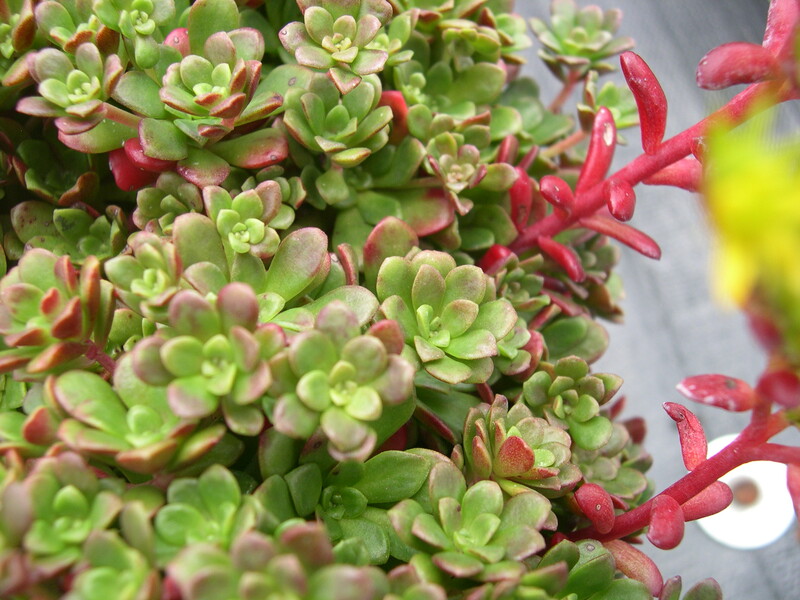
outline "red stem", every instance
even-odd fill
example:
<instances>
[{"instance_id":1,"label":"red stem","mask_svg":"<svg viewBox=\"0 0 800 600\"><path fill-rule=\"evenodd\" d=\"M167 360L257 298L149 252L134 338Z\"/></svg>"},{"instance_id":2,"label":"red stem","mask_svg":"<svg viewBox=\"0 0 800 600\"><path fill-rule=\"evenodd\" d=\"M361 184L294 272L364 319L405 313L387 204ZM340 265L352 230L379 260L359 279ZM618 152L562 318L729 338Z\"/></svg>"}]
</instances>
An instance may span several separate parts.
<instances>
[{"instance_id":1,"label":"red stem","mask_svg":"<svg viewBox=\"0 0 800 600\"><path fill-rule=\"evenodd\" d=\"M752 85L734 97L730 102L701 121L662 143L656 152L652 154L643 153L606 179L613 179L634 186L667 166L676 162L690 154L694 142L704 134L708 125L720 119L725 119L735 124L768 107L763 98L772 99L773 103L782 102L793 97L789 88L782 82L771 81ZM517 254L536 247L539 237L551 237L576 224L580 219L593 214L604 207L606 201L603 192L604 180L581 192L576 198L576 205L568 216L553 213L524 229L510 247Z\"/></svg>"},{"instance_id":2,"label":"red stem","mask_svg":"<svg viewBox=\"0 0 800 600\"><path fill-rule=\"evenodd\" d=\"M562 88L556 98L552 101L548 107L548 111L555 113L559 113L563 105L570 96L575 86L582 78L579 72L575 70L570 70Z\"/></svg>"},{"instance_id":3,"label":"red stem","mask_svg":"<svg viewBox=\"0 0 800 600\"><path fill-rule=\"evenodd\" d=\"M86 357L90 360L94 360L111 375L115 372L116 365L115 361L94 343L90 342L86 352Z\"/></svg>"}]
</instances>

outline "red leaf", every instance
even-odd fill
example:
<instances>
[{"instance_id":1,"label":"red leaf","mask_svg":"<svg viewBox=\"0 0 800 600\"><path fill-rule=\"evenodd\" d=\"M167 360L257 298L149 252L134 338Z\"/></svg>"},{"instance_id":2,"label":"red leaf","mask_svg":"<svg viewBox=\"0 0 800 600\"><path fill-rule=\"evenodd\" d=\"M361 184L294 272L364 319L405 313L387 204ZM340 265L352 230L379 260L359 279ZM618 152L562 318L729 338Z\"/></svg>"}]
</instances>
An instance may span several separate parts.
<instances>
[{"instance_id":1,"label":"red leaf","mask_svg":"<svg viewBox=\"0 0 800 600\"><path fill-rule=\"evenodd\" d=\"M661 494L653 499L650 515L650 525L646 537L658 548L666 550L674 548L679 544L683 537L685 525L682 508L675 499L670 496Z\"/></svg>"},{"instance_id":2,"label":"red leaf","mask_svg":"<svg viewBox=\"0 0 800 600\"><path fill-rule=\"evenodd\" d=\"M22 429L22 434L26 441L32 444L41 445L52 445L57 440L57 431L59 423L54 414L45 406L40 406L33 410L24 423Z\"/></svg>"},{"instance_id":3,"label":"red leaf","mask_svg":"<svg viewBox=\"0 0 800 600\"><path fill-rule=\"evenodd\" d=\"M616 128L613 116L608 108L601 107L594 119L587 155L579 176L576 186L577 193L601 181L605 176L611 164L616 144Z\"/></svg>"},{"instance_id":4,"label":"red leaf","mask_svg":"<svg viewBox=\"0 0 800 600\"><path fill-rule=\"evenodd\" d=\"M702 425L694 414L682 405L666 401L663 406L670 417L676 422L680 441L684 464L688 470L692 470L706 460L708 451L706 438Z\"/></svg>"},{"instance_id":5,"label":"red leaf","mask_svg":"<svg viewBox=\"0 0 800 600\"><path fill-rule=\"evenodd\" d=\"M667 166L644 180L644 183L650 185L665 185L672 186L687 190L691 192L695 192L699 190L702 177L702 166L696 158L692 157L687 157Z\"/></svg>"},{"instance_id":6,"label":"red leaf","mask_svg":"<svg viewBox=\"0 0 800 600\"><path fill-rule=\"evenodd\" d=\"M517 436L510 436L504 440L499 449L495 458L494 465L494 470L497 475L501 477L515 477L523 475L534 466L534 451L529 447L527 443Z\"/></svg>"},{"instance_id":7,"label":"red leaf","mask_svg":"<svg viewBox=\"0 0 800 600\"><path fill-rule=\"evenodd\" d=\"M384 319L373 324L368 330L368 334L377 338L382 342L388 353L393 354L401 354L404 347L404 337L403 332L398 322L390 319Z\"/></svg>"},{"instance_id":8,"label":"red leaf","mask_svg":"<svg viewBox=\"0 0 800 600\"><path fill-rule=\"evenodd\" d=\"M628 246L647 257L656 259L660 259L661 255L661 249L655 241L643 232L630 226L600 215L593 215L583 218L578 222L583 226L613 238Z\"/></svg>"},{"instance_id":9,"label":"red leaf","mask_svg":"<svg viewBox=\"0 0 800 600\"><path fill-rule=\"evenodd\" d=\"M407 122L408 106L401 92L394 90L382 91L378 106L389 106L392 110L393 118L389 142L393 144L398 144L407 136L408 132Z\"/></svg>"},{"instance_id":10,"label":"red leaf","mask_svg":"<svg viewBox=\"0 0 800 600\"><path fill-rule=\"evenodd\" d=\"M109 166L114 178L117 187L124 191L134 191L151 184L157 179L158 173L141 169L133 163L123 147L109 152Z\"/></svg>"},{"instance_id":11,"label":"red leaf","mask_svg":"<svg viewBox=\"0 0 800 600\"><path fill-rule=\"evenodd\" d=\"M786 52L793 52L796 28L800 17L800 4L795 0L772 0L769 8L765 33L762 46L777 56L781 56Z\"/></svg>"},{"instance_id":12,"label":"red leaf","mask_svg":"<svg viewBox=\"0 0 800 600\"><path fill-rule=\"evenodd\" d=\"M649 154L653 154L662 141L666 128L667 106L667 100L662 88L652 71L642 58L633 52L627 51L620 56L621 67L626 81L634 96L639 111L642 143L643 150Z\"/></svg>"},{"instance_id":13,"label":"red leaf","mask_svg":"<svg viewBox=\"0 0 800 600\"><path fill-rule=\"evenodd\" d=\"M540 192L547 202L554 206L561 208L569 212L572 208L574 204L574 196L569 184L561 178L552 175L548 175L541 178L539 182Z\"/></svg>"},{"instance_id":14,"label":"red leaf","mask_svg":"<svg viewBox=\"0 0 800 600\"><path fill-rule=\"evenodd\" d=\"M513 255L513 252L505 246L495 244L489 248L481 259L477 263L480 268L488 275L492 275L498 272L507 261L509 257Z\"/></svg>"},{"instance_id":15,"label":"red leaf","mask_svg":"<svg viewBox=\"0 0 800 600\"><path fill-rule=\"evenodd\" d=\"M134 166L147 171L153 171L157 173L162 173L165 171L171 171L175 169L176 160L162 160L158 158L151 158L145 154L138 136L125 141L123 148L125 148L125 153L133 164Z\"/></svg>"},{"instance_id":16,"label":"red leaf","mask_svg":"<svg viewBox=\"0 0 800 600\"><path fill-rule=\"evenodd\" d=\"M539 237L537 241L540 248L563 268L571 279L576 282L584 281L585 275L580 259L574 250L557 242L550 238L544 237Z\"/></svg>"},{"instance_id":17,"label":"red leaf","mask_svg":"<svg viewBox=\"0 0 800 600\"><path fill-rule=\"evenodd\" d=\"M512 163L516 158L519 148L519 143L515 135L508 135L502 140L498 146L496 162Z\"/></svg>"},{"instance_id":18,"label":"red leaf","mask_svg":"<svg viewBox=\"0 0 800 600\"><path fill-rule=\"evenodd\" d=\"M758 396L781 405L786 408L794 408L800 405L800 379L793 371L786 369L768 371L762 375L758 382L756 389Z\"/></svg>"},{"instance_id":19,"label":"red leaf","mask_svg":"<svg viewBox=\"0 0 800 600\"><path fill-rule=\"evenodd\" d=\"M728 485L720 481L716 481L689 500L682 504L682 508L685 521L690 521L700 519L717 513L723 510L729 506L733 499L733 493Z\"/></svg>"},{"instance_id":20,"label":"red leaf","mask_svg":"<svg viewBox=\"0 0 800 600\"><path fill-rule=\"evenodd\" d=\"M509 196L511 204L511 219L518 231L522 231L528 223L531 213L533 201L533 187L531 179L525 170L519 167L515 167L518 176L509 191Z\"/></svg>"},{"instance_id":21,"label":"red leaf","mask_svg":"<svg viewBox=\"0 0 800 600\"><path fill-rule=\"evenodd\" d=\"M718 407L731 411L739 412L752 409L757 401L757 397L753 389L745 381L718 374L709 374L690 377L685 379L677 386L677 390L687 398L706 405Z\"/></svg>"},{"instance_id":22,"label":"red leaf","mask_svg":"<svg viewBox=\"0 0 800 600\"><path fill-rule=\"evenodd\" d=\"M603 191L608 209L613 217L621 221L627 221L631 219L634 212L636 200L635 192L632 186L627 182L620 180L610 179L604 184Z\"/></svg>"},{"instance_id":23,"label":"red leaf","mask_svg":"<svg viewBox=\"0 0 800 600\"><path fill-rule=\"evenodd\" d=\"M172 31L164 38L164 45L172 47L178 50L183 58L191 53L189 39L188 29L184 27L177 28Z\"/></svg>"},{"instance_id":24,"label":"red leaf","mask_svg":"<svg viewBox=\"0 0 800 600\"><path fill-rule=\"evenodd\" d=\"M613 502L611 497L605 489L596 484L590 483L586 483L576 490L574 497L577 503L583 513L592 523L599 533L604 534L609 532L613 527L615 520L615 516Z\"/></svg>"},{"instance_id":25,"label":"red leaf","mask_svg":"<svg viewBox=\"0 0 800 600\"><path fill-rule=\"evenodd\" d=\"M796 464L787 464L787 487L793 502L796 515L800 518L800 465Z\"/></svg>"},{"instance_id":26,"label":"red leaf","mask_svg":"<svg viewBox=\"0 0 800 600\"><path fill-rule=\"evenodd\" d=\"M628 543L620 540L603 541L603 546L610 551L614 559L616 566L623 574L644 584L652 596L658 596L663 586L663 576L653 560L645 554Z\"/></svg>"},{"instance_id":27,"label":"red leaf","mask_svg":"<svg viewBox=\"0 0 800 600\"><path fill-rule=\"evenodd\" d=\"M696 80L699 87L709 90L716 90L723 89L736 84L752 84L775 78L780 72L776 59L768 49L756 44L744 42L731 42L719 46L711 50L700 60L696 72Z\"/></svg>"}]
</instances>

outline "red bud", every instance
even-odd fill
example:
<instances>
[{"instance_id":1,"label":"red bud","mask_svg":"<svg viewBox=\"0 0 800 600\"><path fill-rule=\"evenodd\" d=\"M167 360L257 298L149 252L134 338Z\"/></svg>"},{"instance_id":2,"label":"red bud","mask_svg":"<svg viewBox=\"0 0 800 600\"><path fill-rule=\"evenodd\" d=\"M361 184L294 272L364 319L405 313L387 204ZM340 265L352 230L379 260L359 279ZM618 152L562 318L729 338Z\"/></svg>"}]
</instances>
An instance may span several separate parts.
<instances>
[{"instance_id":1,"label":"red bud","mask_svg":"<svg viewBox=\"0 0 800 600\"><path fill-rule=\"evenodd\" d=\"M653 560L645 554L628 543L621 540L603 541L603 546L611 552L617 568L628 577L639 581L645 585L652 596L658 596L663 586L663 576Z\"/></svg>"},{"instance_id":2,"label":"red bud","mask_svg":"<svg viewBox=\"0 0 800 600\"><path fill-rule=\"evenodd\" d=\"M800 405L800 379L797 374L787 369L769 371L762 375L756 387L757 394L761 397L781 405L786 408L794 408Z\"/></svg>"},{"instance_id":3,"label":"red bud","mask_svg":"<svg viewBox=\"0 0 800 600\"><path fill-rule=\"evenodd\" d=\"M728 485L720 481L716 481L683 504L682 508L685 521L691 521L707 517L722 511L730 505L733 499L733 493Z\"/></svg>"},{"instance_id":4,"label":"red bud","mask_svg":"<svg viewBox=\"0 0 800 600\"><path fill-rule=\"evenodd\" d=\"M749 410L753 408L757 401L757 397L753 389L745 381L718 374L708 374L685 378L677 387L679 392L690 399L703 404L722 408L726 410L738 412Z\"/></svg>"},{"instance_id":5,"label":"red bud","mask_svg":"<svg viewBox=\"0 0 800 600\"><path fill-rule=\"evenodd\" d=\"M557 242L550 238L544 237L540 237L537 241L540 248L563 268L569 277L575 282L579 282L585 280L585 274L580 259L574 250Z\"/></svg>"},{"instance_id":6,"label":"red bud","mask_svg":"<svg viewBox=\"0 0 800 600\"><path fill-rule=\"evenodd\" d=\"M613 116L608 108L601 106L595 117L586 158L580 173L576 186L576 191L579 192L601 181L605 176L611 164L616 144L616 128Z\"/></svg>"},{"instance_id":7,"label":"red bud","mask_svg":"<svg viewBox=\"0 0 800 600\"><path fill-rule=\"evenodd\" d=\"M679 436L684 464L688 470L692 470L706 460L708 451L707 442L702 425L694 414L682 405L666 401L663 406L667 413L676 423Z\"/></svg>"},{"instance_id":8,"label":"red bud","mask_svg":"<svg viewBox=\"0 0 800 600\"><path fill-rule=\"evenodd\" d=\"M640 253L650 258L659 259L661 255L661 249L655 241L643 232L630 226L600 215L593 215L579 220L582 226L613 238L630 247Z\"/></svg>"},{"instance_id":9,"label":"red bud","mask_svg":"<svg viewBox=\"0 0 800 600\"><path fill-rule=\"evenodd\" d=\"M685 525L683 513L681 507L675 499L670 496L661 494L653 499L650 517L650 525L646 537L658 548L666 550L674 548L679 544L683 537Z\"/></svg>"},{"instance_id":10,"label":"red bud","mask_svg":"<svg viewBox=\"0 0 800 600\"><path fill-rule=\"evenodd\" d=\"M714 48L701 59L696 70L696 80L699 87L709 90L716 90L723 89L736 84L751 84L775 78L779 73L779 69L776 59L770 51L760 45L744 42L730 42Z\"/></svg>"},{"instance_id":11,"label":"red bud","mask_svg":"<svg viewBox=\"0 0 800 600\"><path fill-rule=\"evenodd\" d=\"M627 221L631 219L634 212L636 200L635 192L632 186L626 181L610 179L604 185L603 191L608 209L613 217L621 221Z\"/></svg>"},{"instance_id":12,"label":"red bud","mask_svg":"<svg viewBox=\"0 0 800 600\"><path fill-rule=\"evenodd\" d=\"M596 484L590 483L586 483L577 489L574 496L577 503L583 513L592 523L597 531L602 534L608 533L613 527L615 520L615 516L613 502L611 497L605 489Z\"/></svg>"},{"instance_id":13,"label":"red bud","mask_svg":"<svg viewBox=\"0 0 800 600\"><path fill-rule=\"evenodd\" d=\"M702 166L696 158L692 157L682 159L662 169L644 180L644 183L650 185L666 185L676 187L687 190L691 192L695 192L699 190L702 177Z\"/></svg>"},{"instance_id":14,"label":"red bud","mask_svg":"<svg viewBox=\"0 0 800 600\"><path fill-rule=\"evenodd\" d=\"M627 51L620 56L621 67L623 74L636 102L640 118L640 123L642 146L645 152L649 154L654 153L662 141L666 128L667 106L667 100L662 88L652 71L642 58L633 52Z\"/></svg>"},{"instance_id":15,"label":"red bud","mask_svg":"<svg viewBox=\"0 0 800 600\"><path fill-rule=\"evenodd\" d=\"M541 178L539 185L541 194L547 202L556 207L561 208L569 212L572 208L574 204L574 195L568 183L557 176L548 175Z\"/></svg>"}]
</instances>

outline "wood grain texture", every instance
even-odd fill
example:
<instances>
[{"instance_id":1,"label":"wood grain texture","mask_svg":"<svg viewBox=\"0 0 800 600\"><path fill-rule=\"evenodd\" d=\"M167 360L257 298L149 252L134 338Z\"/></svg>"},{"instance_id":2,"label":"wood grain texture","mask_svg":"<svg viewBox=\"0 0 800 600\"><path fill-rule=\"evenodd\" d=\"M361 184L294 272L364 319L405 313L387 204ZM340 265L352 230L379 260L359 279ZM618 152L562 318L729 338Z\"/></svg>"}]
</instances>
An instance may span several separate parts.
<instances>
[{"instance_id":1,"label":"wood grain texture","mask_svg":"<svg viewBox=\"0 0 800 600\"><path fill-rule=\"evenodd\" d=\"M626 287L626 324L610 327L611 349L595 368L620 374L626 381L621 391L629 398L625 416L644 415L649 429L645 445L657 460L650 474L660 491L685 473L674 425L660 406L666 401L689 403L674 390L682 378L701 373L725 373L753 383L765 361L739 314L725 310L712 299L708 284L710 239L702 207L697 196L676 189L639 186L637 208L632 224L658 240L664 255L658 263L624 250L620 271ZM624 12L620 33L636 39L635 51L647 61L664 88L670 107L667 125L667 138L695 123L721 104L742 86L723 92L707 92L695 87L694 72L699 59L711 48L731 40L760 43L767 12L768 0L593 0L603 8L620 7ZM713 577L721 584L727 600L790 600L800 595L800 544L793 530L769 547L753 551L732 550L712 541L694 523L687 525L685 542L674 551L659 551L646 542L644 550L657 561L665 577L681 574L686 589L702 578ZM693 404L710 439L739 430L747 417ZM536 58L533 48L524 72L539 80L545 104L558 92L559 84ZM619 149L612 165L612 172L640 153L638 131L627 131L628 147ZM548 1L518 0L516 9L527 16L547 17ZM796 131L800 125L797 108L782 111L781 121ZM784 434L784 440L800 443L797 431ZM623 83L619 71L611 76L618 83Z\"/></svg>"}]
</instances>

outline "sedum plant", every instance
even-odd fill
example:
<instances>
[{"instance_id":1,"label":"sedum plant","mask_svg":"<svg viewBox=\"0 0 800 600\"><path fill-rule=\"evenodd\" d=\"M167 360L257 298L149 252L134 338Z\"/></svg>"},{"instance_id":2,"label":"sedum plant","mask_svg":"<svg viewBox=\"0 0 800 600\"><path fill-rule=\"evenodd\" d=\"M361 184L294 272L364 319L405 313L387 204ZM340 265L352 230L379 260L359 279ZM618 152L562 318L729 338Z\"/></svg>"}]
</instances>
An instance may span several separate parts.
<instances>
[{"instance_id":1,"label":"sedum plant","mask_svg":"<svg viewBox=\"0 0 800 600\"><path fill-rule=\"evenodd\" d=\"M720 599L719 585L708 579L683 592L680 576L665 579L637 542L668 550L680 544L685 522L713 514L730 504L733 491L718 478L745 461L770 460L788 464L788 489L800 507L800 452L769 439L800 422L800 285L797 278L797 140L767 148L763 126L736 129L760 110L797 97L799 8L794 0L771 0L763 46L734 41L711 51L698 66L697 81L705 89L746 86L714 115L665 141L666 96L643 58L631 52L619 11L552 0L549 19L525 20L510 0L0 0L0 531L0 597L11 599L205 600L283 598L321 600L678 600ZM642 420L621 420L620 376L593 370L609 343L602 321L622 321L618 242L658 259L658 243L630 225L640 182L702 191L720 238L720 288L746 311L771 360L756 385L722 375L690 376L678 388L690 400L751 415L734 443L709 460L702 425L687 407L669 402L664 408L677 425L687 475L661 491L649 480ZM643 153L610 174L621 131L639 125ZM523 50L532 46L559 82L560 91L525 76Z\"/></svg>"}]
</instances>

